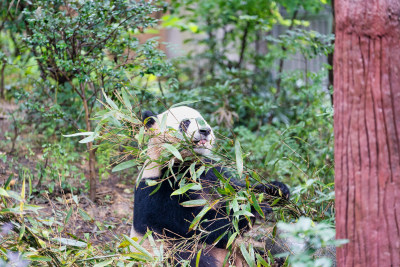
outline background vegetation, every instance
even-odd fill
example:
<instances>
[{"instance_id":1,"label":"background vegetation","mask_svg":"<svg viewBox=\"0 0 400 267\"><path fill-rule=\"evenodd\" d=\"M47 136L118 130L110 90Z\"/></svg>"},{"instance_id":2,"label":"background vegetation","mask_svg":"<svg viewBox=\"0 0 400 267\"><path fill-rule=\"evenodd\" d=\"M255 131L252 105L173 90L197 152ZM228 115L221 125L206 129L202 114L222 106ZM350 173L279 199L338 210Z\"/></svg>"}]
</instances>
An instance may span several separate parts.
<instances>
[{"instance_id":1,"label":"background vegetation","mask_svg":"<svg viewBox=\"0 0 400 267\"><path fill-rule=\"evenodd\" d=\"M240 145L246 171L255 171L262 179L283 181L292 188L291 204L297 215L279 213L276 219L293 226L291 233L305 237L314 249L330 243L324 238L334 224L333 194L333 145L331 88L327 87L329 65L313 73L306 68L285 73L284 62L299 54L306 60L333 52L333 36L309 30L307 18L329 9L329 2L320 0L250 1L174 1L169 2L101 1L2 1L0 12L0 72L1 113L0 130L1 204L0 219L2 228L0 253L4 262L60 265L133 265L136 261L159 262L144 251L134 254L129 251L128 244L141 247L123 234L128 234L132 219L132 195L139 164L144 150L138 118L143 110L163 111L174 104L184 102L200 110L218 134L217 152L235 160L235 139ZM169 59L159 47L156 37L142 41L142 33L153 33L166 28L174 28L191 34L186 41L193 50L183 56ZM289 258L290 264L303 263L316 266L311 254ZM315 228L306 220L297 220L299 216L305 216L328 227ZM267 266L273 264L273 257L264 263L250 253L249 261ZM77 139L62 136L80 132L84 138L79 145ZM275 37L272 30L277 27L284 28L284 34ZM133 124L136 128L134 135L125 129ZM108 210L103 215L98 210Z\"/></svg>"}]
</instances>

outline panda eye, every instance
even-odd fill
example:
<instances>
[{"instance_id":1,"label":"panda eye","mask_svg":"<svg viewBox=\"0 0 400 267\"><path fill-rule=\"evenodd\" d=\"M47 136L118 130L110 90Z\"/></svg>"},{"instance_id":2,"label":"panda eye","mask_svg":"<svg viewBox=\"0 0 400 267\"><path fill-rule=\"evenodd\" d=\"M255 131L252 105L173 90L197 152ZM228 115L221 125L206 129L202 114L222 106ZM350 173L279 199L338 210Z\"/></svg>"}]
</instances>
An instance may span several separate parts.
<instances>
[{"instance_id":1,"label":"panda eye","mask_svg":"<svg viewBox=\"0 0 400 267\"><path fill-rule=\"evenodd\" d=\"M186 132L191 122L189 119L188 119L181 121L181 122L179 127L180 131Z\"/></svg>"}]
</instances>

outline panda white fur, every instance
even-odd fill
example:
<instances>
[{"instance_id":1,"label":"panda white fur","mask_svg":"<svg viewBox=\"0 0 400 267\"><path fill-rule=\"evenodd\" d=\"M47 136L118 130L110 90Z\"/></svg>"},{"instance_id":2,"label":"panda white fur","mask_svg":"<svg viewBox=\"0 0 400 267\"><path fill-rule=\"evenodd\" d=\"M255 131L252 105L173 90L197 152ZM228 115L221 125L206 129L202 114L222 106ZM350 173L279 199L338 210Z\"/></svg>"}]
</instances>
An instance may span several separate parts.
<instances>
[{"instance_id":1,"label":"panda white fur","mask_svg":"<svg viewBox=\"0 0 400 267\"><path fill-rule=\"evenodd\" d=\"M149 142L148 154L149 160L145 165L141 180L137 186L134 198L134 216L131 236L141 237L149 230L169 238L190 238L199 234L201 242L214 247L207 253L203 253L200 258L199 266L221 266L227 251L225 251L229 236L227 233L235 231L232 222L232 211L228 216L225 203L215 206L204 215L198 229L189 231L190 224L203 208L199 206L191 207L184 207L180 203L202 197L208 198L206 194L212 194L219 181L216 172L220 173L230 180L231 185L235 187L242 187L243 185L231 178L223 167L216 166L202 173L198 180L202 184L202 195L198 191L190 190L181 195L170 195L180 187L173 177L170 172L170 168L163 166L156 162L163 150L162 144L166 143L177 142L177 138L166 131L160 131L160 123L177 132L181 139L190 140L194 152L199 155L209 155L215 141L215 136L212 129L199 112L189 107L183 106L172 108L156 116L149 111L143 112L143 118L147 128L154 132ZM268 195L285 198L289 198L289 191L286 185L275 181L268 185L257 185L255 189ZM174 174L183 173L188 170L190 164L183 164L176 159L177 164L172 167ZM147 178L158 181L164 179L158 190L154 193L156 186L149 186L145 183ZM241 231L246 231L248 227L248 222L244 217L239 220L238 226ZM184 252L177 256L186 259L190 258L190 253ZM180 154L185 157L193 155L184 151ZM192 267L196 265L195 257L191 262ZM264 212L272 212L268 205ZM234 265L241 266L240 260Z\"/></svg>"}]
</instances>

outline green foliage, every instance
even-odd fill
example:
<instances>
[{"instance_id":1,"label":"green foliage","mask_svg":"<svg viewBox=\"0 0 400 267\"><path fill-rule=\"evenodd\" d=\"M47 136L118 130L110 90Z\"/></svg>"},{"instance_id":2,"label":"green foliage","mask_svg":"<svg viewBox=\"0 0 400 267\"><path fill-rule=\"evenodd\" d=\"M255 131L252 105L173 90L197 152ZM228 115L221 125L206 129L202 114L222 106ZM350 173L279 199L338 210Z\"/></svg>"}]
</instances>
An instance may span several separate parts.
<instances>
[{"instance_id":1,"label":"green foliage","mask_svg":"<svg viewBox=\"0 0 400 267\"><path fill-rule=\"evenodd\" d=\"M307 179L315 172L325 182L331 182L333 177L332 161L333 157L332 108L329 91L323 89L326 85L327 69L315 73L304 70L296 70L289 73L282 70L283 63L296 53L301 55L307 60L320 55L327 55L333 51L333 35L324 35L304 28L308 25L307 15L311 17L326 7L322 1L229 1L178 1L172 1L171 15L164 16L165 26L178 28L182 31L190 31L194 37L185 41L195 47L184 60L176 63L183 72L178 76L179 82L177 89L173 87L165 95L170 104L190 99L202 101L195 104L209 119L221 135L221 139L228 138L220 144L223 152L234 153L229 147L229 138L238 137L247 152L247 165L275 179L297 182ZM274 36L272 31L278 27L287 31L279 36Z\"/></svg>"},{"instance_id":2,"label":"green foliage","mask_svg":"<svg viewBox=\"0 0 400 267\"><path fill-rule=\"evenodd\" d=\"M55 144L43 144L43 162L39 163L38 169L41 171L38 174L39 178L37 187L41 186L43 178L47 180L47 189L50 194L53 193L55 188L59 185L59 190L72 191L76 191L77 188L73 186L73 182L84 180L84 174L73 164L77 164L81 158L80 154L78 152L74 151L71 143L62 142Z\"/></svg>"},{"instance_id":3,"label":"green foliage","mask_svg":"<svg viewBox=\"0 0 400 267\"><path fill-rule=\"evenodd\" d=\"M29 34L25 40L36 56L41 76L34 85L34 93L29 96L28 108L43 120L43 116L51 119L52 127L41 120L40 124L44 129L54 128L54 120L63 123L64 131L66 126L72 126L76 128L83 128L86 122L81 114L85 112L90 117L92 110L96 109L97 103L101 90L114 91L128 84L133 77L147 73L156 73L163 68L163 62L159 60L163 55L154 49L155 44L151 40L142 46L135 35L139 28L145 28L154 24L155 20L148 15L157 10L155 7L144 2L118 1L72 1L66 4L62 1L36 1L22 10L26 23L26 28Z\"/></svg>"},{"instance_id":4,"label":"green foliage","mask_svg":"<svg viewBox=\"0 0 400 267\"><path fill-rule=\"evenodd\" d=\"M282 232L281 236L284 238L291 239L294 243L291 247L293 254L285 253L284 256L289 256L289 264L294 267L303 266L315 267L313 266L327 267L332 266L332 258L335 259L335 248L348 242L345 240L335 240L335 231L332 225L324 222L314 223L310 218L301 217L295 224L291 224L280 222L278 223L278 227ZM319 257L315 258L315 253L319 252L323 254L318 255Z\"/></svg>"}]
</instances>

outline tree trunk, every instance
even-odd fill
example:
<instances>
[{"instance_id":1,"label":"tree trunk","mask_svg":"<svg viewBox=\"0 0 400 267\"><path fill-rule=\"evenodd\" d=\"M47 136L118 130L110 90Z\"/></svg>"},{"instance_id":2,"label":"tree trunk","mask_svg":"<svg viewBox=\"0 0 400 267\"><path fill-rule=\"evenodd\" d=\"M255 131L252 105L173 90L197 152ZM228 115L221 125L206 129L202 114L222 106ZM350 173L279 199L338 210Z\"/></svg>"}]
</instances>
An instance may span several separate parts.
<instances>
[{"instance_id":1,"label":"tree trunk","mask_svg":"<svg viewBox=\"0 0 400 267\"><path fill-rule=\"evenodd\" d=\"M334 120L335 142L335 165L337 238L349 239L349 243L337 250L338 266L400 266L400 0L335 0L336 37L334 59L334 93L335 115Z\"/></svg>"},{"instance_id":2,"label":"tree trunk","mask_svg":"<svg viewBox=\"0 0 400 267\"><path fill-rule=\"evenodd\" d=\"M91 142L87 143L87 147L89 154L89 182L90 186L89 191L89 196L90 198L94 203L96 196L97 178L95 166L96 162L95 154L95 150L93 148L93 144L94 143ZM84 86L82 83L80 86L81 92L81 96L84 107L85 113L85 117L86 129L88 132L91 131L90 118L90 113L88 103L88 101L86 97Z\"/></svg>"},{"instance_id":3,"label":"tree trunk","mask_svg":"<svg viewBox=\"0 0 400 267\"><path fill-rule=\"evenodd\" d=\"M4 59L0 72L0 99L4 99L5 97L5 92L4 79L5 79L4 75L6 64L7 64L5 60Z\"/></svg>"}]
</instances>

